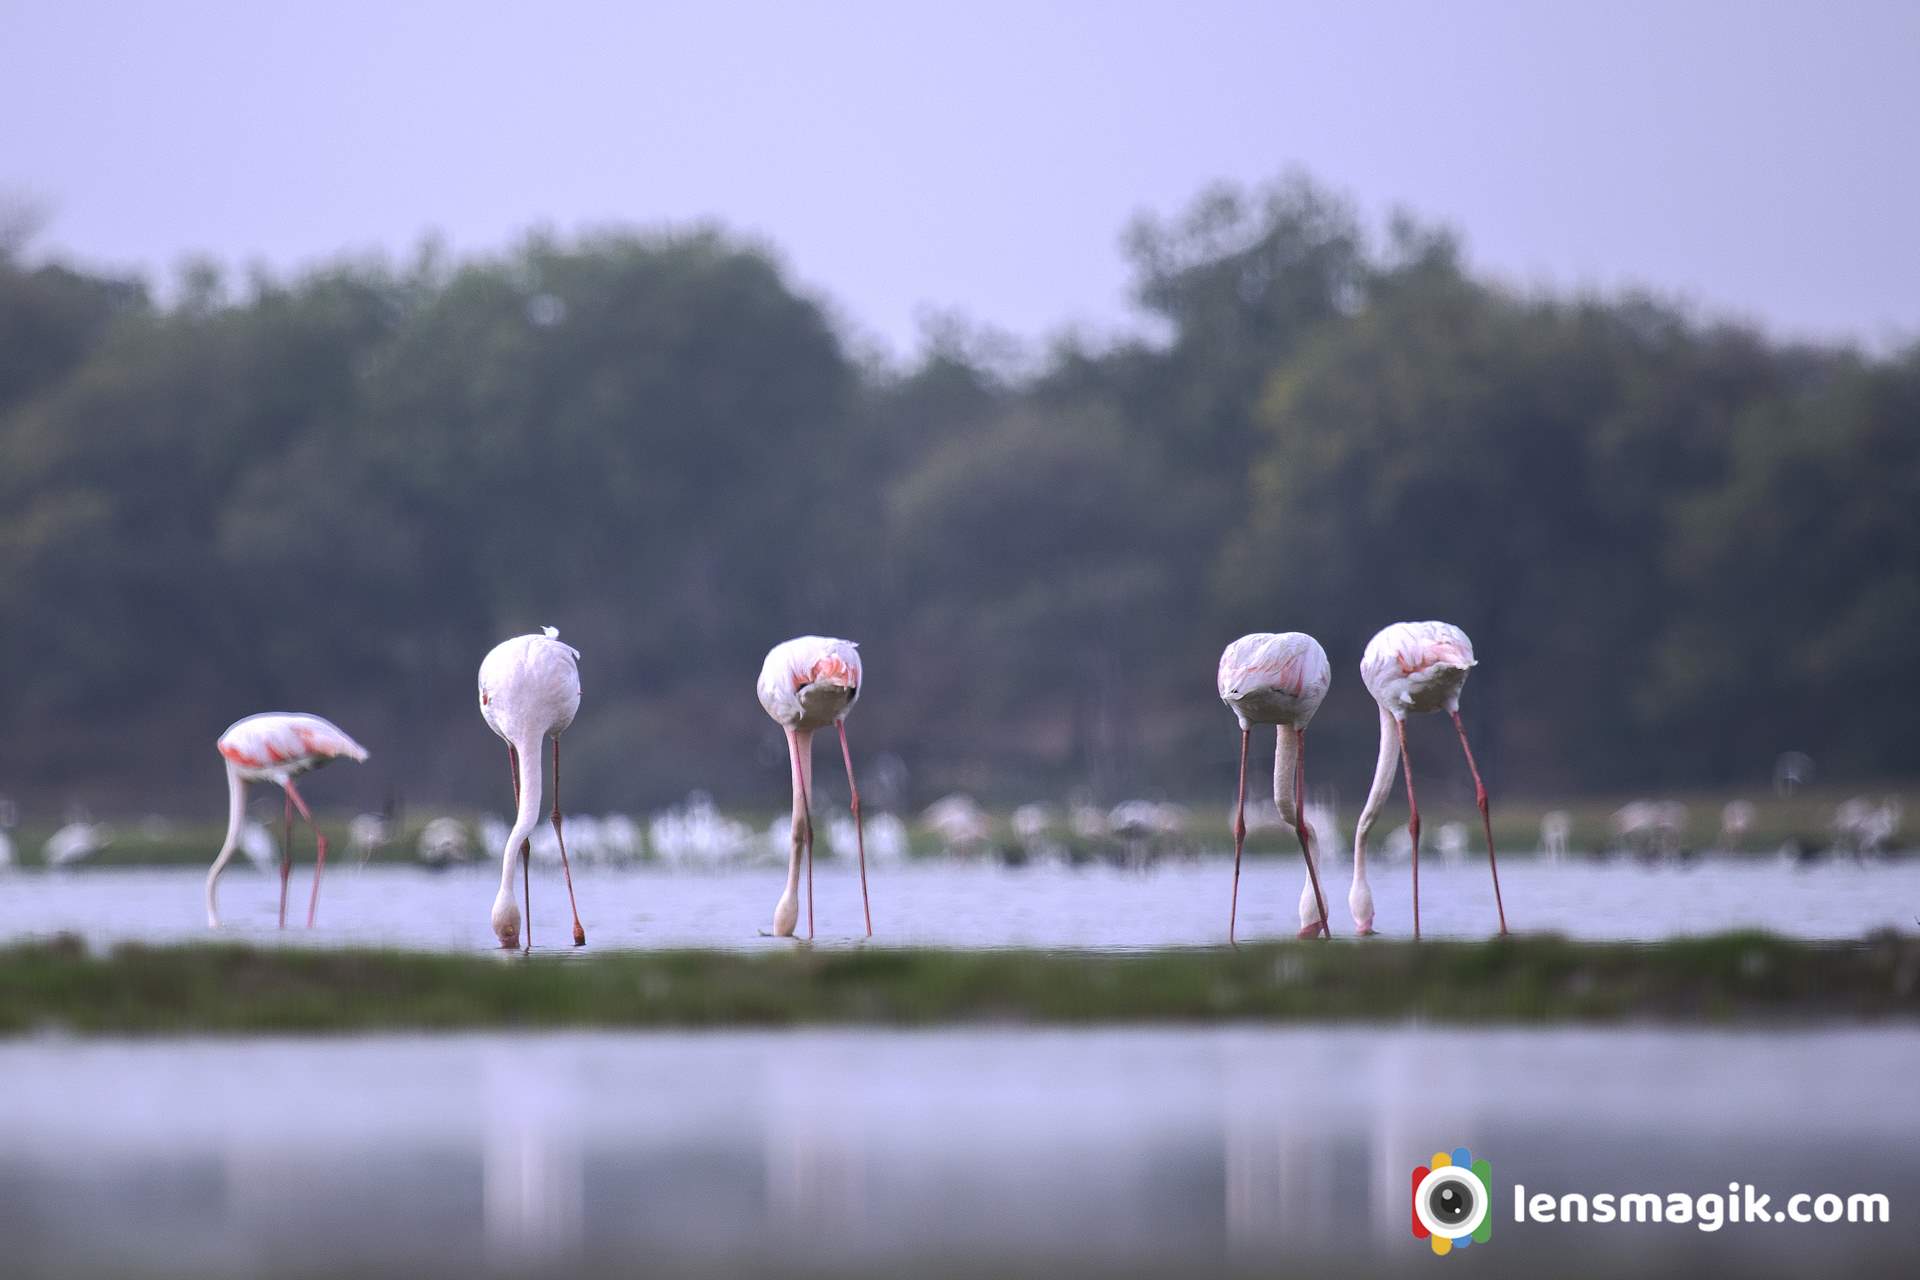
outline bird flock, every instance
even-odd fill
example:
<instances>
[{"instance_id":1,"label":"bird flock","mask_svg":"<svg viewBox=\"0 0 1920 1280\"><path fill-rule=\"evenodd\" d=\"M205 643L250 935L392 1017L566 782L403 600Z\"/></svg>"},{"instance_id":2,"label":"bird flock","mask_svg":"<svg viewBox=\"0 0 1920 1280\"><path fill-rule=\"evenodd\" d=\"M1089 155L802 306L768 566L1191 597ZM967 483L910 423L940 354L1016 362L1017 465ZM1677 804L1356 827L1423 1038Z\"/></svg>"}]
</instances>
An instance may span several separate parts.
<instances>
[{"instance_id":1,"label":"bird flock","mask_svg":"<svg viewBox=\"0 0 1920 1280\"><path fill-rule=\"evenodd\" d=\"M500 840L501 878L489 919L500 947L531 949L531 865L535 833L542 823L543 758L551 741L551 828L568 895L574 946L587 942L571 877L561 799L561 738L580 708L579 653L549 627L495 645L479 665L478 698L482 720L506 746L516 817ZM1253 726L1275 725L1274 800L1281 828L1298 840L1307 870L1299 905L1300 938L1331 937L1331 926L1319 873L1318 835L1305 803L1305 733L1332 683L1326 650L1306 633L1251 633L1225 647L1217 672L1218 695L1238 721L1241 733L1228 939L1236 943L1240 871L1247 830L1247 768ZM1399 772L1405 774L1413 871L1413 935L1418 939L1420 819L1404 725L1407 715L1445 711L1452 718L1473 777L1486 840L1499 932L1506 933L1487 794L1459 715L1460 692L1476 660L1466 632L1446 622L1430 621L1388 625L1369 642L1360 665L1362 680L1378 707L1381 737L1376 772L1354 836L1353 879L1347 901L1357 934L1373 933L1376 913L1366 873L1366 840ZM807 937L813 938L813 738L821 729L834 729L847 777L866 936L874 934L866 859L867 834L844 720L863 691L863 667L854 641L809 634L777 644L768 653L755 686L761 705L784 732L789 756L792 810L787 835L787 875L773 912L771 935L790 938L798 929L804 875ZM245 792L249 783L272 783L285 793L285 838L281 844L279 924L284 928L296 812L315 834L316 858L306 924L314 925L328 846L294 780L337 759L366 761L368 751L330 721L308 713L269 712L236 721L217 741L229 784L229 825L204 885L208 925L218 928L217 880L236 849L260 863L267 832L246 817ZM1135 801L1110 815L1111 829L1147 837L1185 819L1177 807ZM444 819L422 833L423 859L441 864L458 858L465 835ZM928 811L934 825L958 833L985 828L984 815L961 796ZM721 818L709 811L656 819L689 827L667 830L668 844L710 839ZM1032 806L1015 814L1015 827L1043 825L1045 815ZM379 835L355 830L354 844L370 847Z\"/></svg>"}]
</instances>

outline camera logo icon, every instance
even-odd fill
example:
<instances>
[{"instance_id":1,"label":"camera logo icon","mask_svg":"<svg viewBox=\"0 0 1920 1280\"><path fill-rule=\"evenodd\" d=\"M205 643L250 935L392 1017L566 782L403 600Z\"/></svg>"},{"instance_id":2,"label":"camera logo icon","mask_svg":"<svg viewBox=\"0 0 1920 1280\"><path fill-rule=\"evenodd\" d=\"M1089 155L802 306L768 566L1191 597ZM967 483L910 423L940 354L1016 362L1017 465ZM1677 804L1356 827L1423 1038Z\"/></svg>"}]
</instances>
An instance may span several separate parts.
<instances>
[{"instance_id":1,"label":"camera logo icon","mask_svg":"<svg viewBox=\"0 0 1920 1280\"><path fill-rule=\"evenodd\" d=\"M1429 1164L1414 1168L1411 1183L1412 1235L1428 1240L1436 1256L1474 1243L1489 1243L1492 1232L1492 1171L1489 1159L1475 1160L1467 1147L1458 1148L1449 1153L1436 1153Z\"/></svg>"}]
</instances>

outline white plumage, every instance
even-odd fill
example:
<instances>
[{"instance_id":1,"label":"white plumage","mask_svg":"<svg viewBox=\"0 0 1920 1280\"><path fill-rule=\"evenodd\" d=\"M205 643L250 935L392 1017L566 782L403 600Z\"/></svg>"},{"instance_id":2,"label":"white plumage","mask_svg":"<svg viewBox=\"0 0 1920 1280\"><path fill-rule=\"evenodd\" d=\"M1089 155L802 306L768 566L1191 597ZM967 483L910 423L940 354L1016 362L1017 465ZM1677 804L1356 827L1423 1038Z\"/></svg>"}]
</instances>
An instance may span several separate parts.
<instances>
[{"instance_id":1,"label":"white plumage","mask_svg":"<svg viewBox=\"0 0 1920 1280\"><path fill-rule=\"evenodd\" d=\"M825 727L843 718L859 696L863 671L856 641L810 635L785 641L769 651L755 686L760 702L771 718L786 728L813 730Z\"/></svg>"},{"instance_id":2,"label":"white plumage","mask_svg":"<svg viewBox=\"0 0 1920 1280\"><path fill-rule=\"evenodd\" d=\"M1461 688L1477 662L1470 639L1458 626L1438 621L1393 623L1376 634L1366 647L1361 664L1362 681L1377 702L1381 732L1374 779L1354 837L1354 881L1349 900L1360 932L1371 932L1373 914L1372 897L1365 875L1366 837L1390 790L1397 766L1405 769L1410 815L1408 831L1412 849L1414 937L1420 937L1418 878L1420 820L1405 739L1405 716L1444 710L1453 721L1474 780L1488 848L1501 934L1507 933L1499 887L1486 790L1474 760L1458 710Z\"/></svg>"},{"instance_id":3,"label":"white plumage","mask_svg":"<svg viewBox=\"0 0 1920 1280\"><path fill-rule=\"evenodd\" d=\"M1331 936L1317 874L1317 842L1311 826L1300 814L1304 793L1304 733L1330 688L1331 670L1323 647L1310 636L1298 632L1248 634L1226 646L1217 670L1217 692L1239 722L1242 736L1235 820L1235 868L1229 930L1229 942L1234 940L1237 917L1237 890L1246 830L1245 814L1246 768L1252 725L1276 725L1276 746L1273 793L1282 824L1297 836L1307 865L1307 877L1300 901L1300 937Z\"/></svg>"},{"instance_id":4,"label":"white plumage","mask_svg":"<svg viewBox=\"0 0 1920 1280\"><path fill-rule=\"evenodd\" d=\"M489 919L502 947L518 946L522 935L522 914L513 897L511 879L515 858L539 822L542 784L541 749L549 735L554 739L554 800L552 822L574 914L574 945L584 945L585 934L579 918L566 857L559 797L559 736L572 724L580 706L579 651L559 641L557 629L547 626L541 633L515 637L497 645L484 657L478 672L478 700L484 721L507 745L516 791L516 819L502 850L502 881ZM526 942L530 950L530 870L523 877L528 900Z\"/></svg>"},{"instance_id":5,"label":"white plumage","mask_svg":"<svg viewBox=\"0 0 1920 1280\"><path fill-rule=\"evenodd\" d=\"M792 799L788 877L774 914L774 935L791 936L797 927L800 871L803 859L807 867L809 939L813 936L811 877L813 833L810 812L812 788L812 734L831 725L838 732L849 783L868 937L873 933L865 870L864 831L844 719L863 689L863 669L855 642L813 634L781 642L768 652L755 687L762 707L784 730L789 751Z\"/></svg>"},{"instance_id":6,"label":"white plumage","mask_svg":"<svg viewBox=\"0 0 1920 1280\"><path fill-rule=\"evenodd\" d=\"M225 761L229 787L230 813L226 837L205 881L205 901L209 927L219 927L215 885L222 870L245 836L245 788L249 782L266 782L281 787L290 806L298 810L313 829L316 840L316 865L307 926L312 928L328 844L295 785L293 779L341 758L363 763L368 757L367 750L327 719L307 713L273 712L248 716L234 723L220 736L216 747ZM291 848L282 850L279 922L284 927L285 907Z\"/></svg>"}]
</instances>

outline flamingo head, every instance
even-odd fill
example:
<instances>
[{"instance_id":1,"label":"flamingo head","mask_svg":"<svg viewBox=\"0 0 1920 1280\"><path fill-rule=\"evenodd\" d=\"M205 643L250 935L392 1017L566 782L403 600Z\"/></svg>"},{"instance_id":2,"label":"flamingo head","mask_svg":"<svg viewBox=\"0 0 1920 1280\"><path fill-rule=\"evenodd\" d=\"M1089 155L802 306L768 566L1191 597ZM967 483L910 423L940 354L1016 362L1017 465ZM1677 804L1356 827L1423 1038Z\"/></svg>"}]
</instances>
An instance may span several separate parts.
<instances>
[{"instance_id":1,"label":"flamingo head","mask_svg":"<svg viewBox=\"0 0 1920 1280\"><path fill-rule=\"evenodd\" d=\"M521 916L518 906L509 890L503 887L494 904L491 915L491 924L502 949L516 948L520 943Z\"/></svg>"}]
</instances>

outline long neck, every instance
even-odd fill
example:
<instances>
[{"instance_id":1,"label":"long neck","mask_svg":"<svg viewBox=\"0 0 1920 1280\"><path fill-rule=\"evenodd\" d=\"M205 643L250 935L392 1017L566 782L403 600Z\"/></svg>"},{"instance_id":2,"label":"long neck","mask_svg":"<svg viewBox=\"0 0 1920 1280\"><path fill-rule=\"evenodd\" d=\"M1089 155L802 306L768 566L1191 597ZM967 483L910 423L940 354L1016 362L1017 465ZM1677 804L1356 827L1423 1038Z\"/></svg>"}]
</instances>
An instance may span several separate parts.
<instances>
[{"instance_id":1,"label":"long neck","mask_svg":"<svg viewBox=\"0 0 1920 1280\"><path fill-rule=\"evenodd\" d=\"M1375 773L1365 805L1356 825L1354 844L1354 858L1357 878L1364 873L1366 840L1373 824L1385 802L1393 782L1398 762L1398 737L1395 717L1384 707L1379 707L1380 737Z\"/></svg>"},{"instance_id":2,"label":"long neck","mask_svg":"<svg viewBox=\"0 0 1920 1280\"><path fill-rule=\"evenodd\" d=\"M1300 811L1300 799L1296 788L1300 758L1300 738L1296 730L1288 724L1277 725L1277 736L1274 772L1274 796L1276 805L1283 822L1297 834L1302 828L1304 816ZM1318 840L1307 840L1308 855L1317 867Z\"/></svg>"},{"instance_id":3,"label":"long neck","mask_svg":"<svg viewBox=\"0 0 1920 1280\"><path fill-rule=\"evenodd\" d=\"M525 740L514 743L518 766L519 797L515 822L511 830L502 855L502 890L510 893L518 851L540 821L542 797L542 771L540 754L544 743L544 735L530 735Z\"/></svg>"},{"instance_id":4,"label":"long neck","mask_svg":"<svg viewBox=\"0 0 1920 1280\"><path fill-rule=\"evenodd\" d=\"M1283 820L1290 826L1297 825L1296 798L1295 787L1299 756L1298 739L1293 729L1286 724L1276 726L1277 735L1273 783L1275 804Z\"/></svg>"},{"instance_id":5,"label":"long neck","mask_svg":"<svg viewBox=\"0 0 1920 1280\"><path fill-rule=\"evenodd\" d=\"M205 902L210 926L217 926L216 885L217 878L236 848L245 816L245 783L234 765L229 762L227 769L229 792L229 822L223 843L208 873L205 888Z\"/></svg>"},{"instance_id":6,"label":"long neck","mask_svg":"<svg viewBox=\"0 0 1920 1280\"><path fill-rule=\"evenodd\" d=\"M787 893L795 896L798 891L803 849L810 817L809 812L812 787L812 759L811 742L813 730L788 730L793 790L791 840Z\"/></svg>"}]
</instances>

